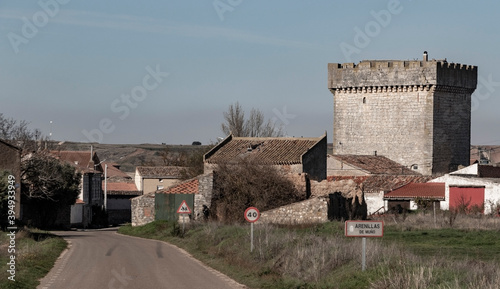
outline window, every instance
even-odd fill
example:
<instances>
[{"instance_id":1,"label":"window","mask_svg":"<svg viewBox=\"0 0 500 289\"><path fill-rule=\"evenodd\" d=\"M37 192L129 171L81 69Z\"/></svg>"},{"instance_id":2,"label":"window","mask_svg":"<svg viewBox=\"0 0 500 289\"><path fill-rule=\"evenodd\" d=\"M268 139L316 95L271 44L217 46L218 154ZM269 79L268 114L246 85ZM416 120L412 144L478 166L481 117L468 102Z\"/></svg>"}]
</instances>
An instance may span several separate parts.
<instances>
[{"instance_id":1,"label":"window","mask_svg":"<svg viewBox=\"0 0 500 289\"><path fill-rule=\"evenodd\" d=\"M365 98L364 96L362 101L364 105L366 102L366 97Z\"/></svg>"},{"instance_id":2,"label":"window","mask_svg":"<svg viewBox=\"0 0 500 289\"><path fill-rule=\"evenodd\" d=\"M163 185L158 185L157 188L157 190L161 190L165 188L164 187Z\"/></svg>"}]
</instances>

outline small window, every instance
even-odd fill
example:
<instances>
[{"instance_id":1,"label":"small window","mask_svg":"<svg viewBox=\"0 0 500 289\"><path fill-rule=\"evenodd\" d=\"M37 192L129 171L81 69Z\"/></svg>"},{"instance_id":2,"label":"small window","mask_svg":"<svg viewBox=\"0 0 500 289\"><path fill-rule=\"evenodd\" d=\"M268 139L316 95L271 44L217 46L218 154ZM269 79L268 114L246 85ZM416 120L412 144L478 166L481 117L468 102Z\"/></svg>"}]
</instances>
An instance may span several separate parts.
<instances>
[{"instance_id":1,"label":"small window","mask_svg":"<svg viewBox=\"0 0 500 289\"><path fill-rule=\"evenodd\" d=\"M364 96L362 101L364 105L366 102L366 97L365 98Z\"/></svg>"},{"instance_id":2,"label":"small window","mask_svg":"<svg viewBox=\"0 0 500 289\"><path fill-rule=\"evenodd\" d=\"M163 181L163 179L159 179L159 182L162 183Z\"/></svg>"},{"instance_id":3,"label":"small window","mask_svg":"<svg viewBox=\"0 0 500 289\"><path fill-rule=\"evenodd\" d=\"M412 170L418 170L418 165L417 164L413 164L411 167Z\"/></svg>"},{"instance_id":4,"label":"small window","mask_svg":"<svg viewBox=\"0 0 500 289\"><path fill-rule=\"evenodd\" d=\"M157 190L161 190L165 188L164 187L163 185L158 185L157 188Z\"/></svg>"}]
</instances>

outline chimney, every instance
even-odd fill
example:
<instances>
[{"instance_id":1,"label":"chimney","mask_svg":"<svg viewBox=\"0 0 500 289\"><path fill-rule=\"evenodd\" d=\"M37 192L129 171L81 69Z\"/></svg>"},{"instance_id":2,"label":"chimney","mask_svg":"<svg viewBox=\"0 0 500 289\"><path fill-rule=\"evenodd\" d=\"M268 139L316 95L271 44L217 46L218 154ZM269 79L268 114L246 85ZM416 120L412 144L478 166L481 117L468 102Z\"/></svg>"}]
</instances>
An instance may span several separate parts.
<instances>
[{"instance_id":1,"label":"chimney","mask_svg":"<svg viewBox=\"0 0 500 289\"><path fill-rule=\"evenodd\" d=\"M428 61L428 55L427 51L424 51L423 56L423 61L426 62Z\"/></svg>"}]
</instances>

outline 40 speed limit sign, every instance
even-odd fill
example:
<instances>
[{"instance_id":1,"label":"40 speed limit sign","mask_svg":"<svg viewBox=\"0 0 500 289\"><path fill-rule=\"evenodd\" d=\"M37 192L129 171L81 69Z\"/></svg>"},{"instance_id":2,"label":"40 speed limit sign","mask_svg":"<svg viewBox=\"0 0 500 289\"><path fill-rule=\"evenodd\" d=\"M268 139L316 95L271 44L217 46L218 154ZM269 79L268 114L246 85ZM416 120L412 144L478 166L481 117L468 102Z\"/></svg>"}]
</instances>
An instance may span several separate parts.
<instances>
[{"instance_id":1,"label":"40 speed limit sign","mask_svg":"<svg viewBox=\"0 0 500 289\"><path fill-rule=\"evenodd\" d=\"M260 213L258 209L254 207L250 207L246 209L244 215L246 220L251 223L255 222L259 219L260 215Z\"/></svg>"}]
</instances>

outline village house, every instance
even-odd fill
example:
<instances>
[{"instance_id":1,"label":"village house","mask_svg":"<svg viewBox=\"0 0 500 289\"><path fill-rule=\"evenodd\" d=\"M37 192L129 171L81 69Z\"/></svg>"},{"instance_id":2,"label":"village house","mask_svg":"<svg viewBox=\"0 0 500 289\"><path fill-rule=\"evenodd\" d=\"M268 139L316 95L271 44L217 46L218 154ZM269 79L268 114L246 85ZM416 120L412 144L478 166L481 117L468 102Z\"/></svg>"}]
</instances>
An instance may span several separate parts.
<instances>
[{"instance_id":1,"label":"village house","mask_svg":"<svg viewBox=\"0 0 500 289\"><path fill-rule=\"evenodd\" d=\"M83 175L80 184L80 193L75 204L71 206L71 211L69 221L72 226L80 226L87 227L93 222L93 218L102 211L104 204L104 196L102 188L103 172L103 167L96 153L91 151L51 151L50 154L55 158L73 166L78 171Z\"/></svg>"},{"instance_id":2,"label":"village house","mask_svg":"<svg viewBox=\"0 0 500 289\"><path fill-rule=\"evenodd\" d=\"M136 186L134 182L107 182L106 187L106 211L109 225L117 225L131 222L131 199L141 195L141 192L137 190Z\"/></svg>"},{"instance_id":3,"label":"village house","mask_svg":"<svg viewBox=\"0 0 500 289\"><path fill-rule=\"evenodd\" d=\"M485 214L497 213L500 206L500 167L488 165L481 165L477 163L456 171L431 180L430 182L445 183L445 198L440 203L440 208L443 210L455 209L460 207L483 212Z\"/></svg>"},{"instance_id":4,"label":"village house","mask_svg":"<svg viewBox=\"0 0 500 289\"><path fill-rule=\"evenodd\" d=\"M173 166L137 166L135 174L135 183L138 190L144 194L148 194L168 187L180 181L183 167Z\"/></svg>"},{"instance_id":5,"label":"village house","mask_svg":"<svg viewBox=\"0 0 500 289\"><path fill-rule=\"evenodd\" d=\"M200 175L194 178L183 181L173 185L167 188L163 189L131 199L132 213L131 221L133 226L137 226L146 224L155 220L178 220L180 215L176 213L178 208L184 200L187 204L192 212L187 219L203 220L209 210L211 203L213 188L213 174L209 173Z\"/></svg>"},{"instance_id":6,"label":"village house","mask_svg":"<svg viewBox=\"0 0 500 289\"><path fill-rule=\"evenodd\" d=\"M102 189L104 193L106 216L107 214L107 223L111 225L116 225L131 222L131 204L130 199L141 195L143 193L138 190L132 177L126 173L120 170L120 165L112 162L103 162L104 172L105 179L102 184Z\"/></svg>"},{"instance_id":7,"label":"village house","mask_svg":"<svg viewBox=\"0 0 500 289\"><path fill-rule=\"evenodd\" d=\"M426 183L410 183L385 194L384 199L385 210L391 212L401 213L405 210L430 209L440 209L440 202L445 201L445 183L437 182L430 182Z\"/></svg>"},{"instance_id":8,"label":"village house","mask_svg":"<svg viewBox=\"0 0 500 289\"><path fill-rule=\"evenodd\" d=\"M0 171L6 171L15 178L15 206L14 210L16 219L22 219L21 196L21 149L7 142L0 139Z\"/></svg>"},{"instance_id":9,"label":"village house","mask_svg":"<svg viewBox=\"0 0 500 289\"><path fill-rule=\"evenodd\" d=\"M218 164L237 164L240 160L249 159L259 164L266 165L272 165L276 167L285 174L289 173L296 174L306 173L311 179L320 180L326 179L326 161L327 139L326 133L322 136L317 138L263 137L235 137L231 134L212 149L204 155L204 173L212 173Z\"/></svg>"}]
</instances>

